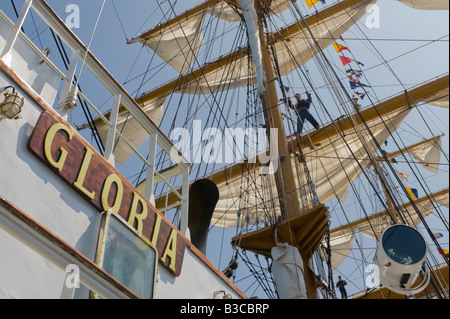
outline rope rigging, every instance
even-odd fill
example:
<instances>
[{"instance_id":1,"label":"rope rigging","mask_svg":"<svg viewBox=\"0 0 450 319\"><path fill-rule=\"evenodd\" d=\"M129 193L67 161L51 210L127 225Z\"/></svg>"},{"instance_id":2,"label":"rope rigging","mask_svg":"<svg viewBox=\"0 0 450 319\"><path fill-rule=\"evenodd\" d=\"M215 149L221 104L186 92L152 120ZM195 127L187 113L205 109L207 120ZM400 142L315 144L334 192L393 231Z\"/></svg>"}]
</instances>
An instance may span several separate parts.
<instances>
[{"instance_id":1,"label":"rope rigging","mask_svg":"<svg viewBox=\"0 0 450 319\"><path fill-rule=\"evenodd\" d=\"M303 137L295 134L295 119L300 115L282 103L273 107L285 107L286 130L291 134L288 141L292 150L297 150L299 160L294 161L296 179L304 210L312 202L318 203L319 197L313 182L318 176L317 170L325 169L323 159L331 159L333 154L327 157L319 155L320 147L331 146L338 162L337 170L342 169L354 195L353 209L367 220L371 232L378 238L375 224L370 217L374 211L389 211L391 222L395 222L393 215L397 213L402 223L412 219L411 211L402 208L404 198L409 198L401 188L391 190L383 196L380 186L391 189L391 185L405 186L395 173L395 169L386 156L381 164L372 150L373 146L382 149L373 130L364 120L343 83L345 79L321 48L311 29L307 28L304 32L304 37L315 41L309 49L315 58L314 62L325 85L317 84L309 65L304 64L289 48L287 39L282 40L295 71L283 76L277 57L279 53L275 44L269 42L273 64L283 102L297 89L307 89L313 92L321 124L329 120L339 133L335 139L330 137L327 145L313 145L313 132L307 132ZM194 120L202 120L202 128L216 127L219 133L224 134L227 128L264 128L264 112L254 82L255 72L250 54L242 62L226 64L220 77L211 81L201 78L179 87L169 95L165 103L161 126L170 133L177 127L185 128L192 134ZM234 207L239 207L236 237L262 226L275 225L279 220L280 205L276 191L276 185L270 177L260 175L248 165L246 172L233 181L229 180L229 189L223 188L223 192L233 193L232 187L238 185L240 194L223 214L223 220ZM194 56L193 63L189 64L188 53L196 53L197 49L191 45L195 40L184 46L179 43L180 51L186 59L183 68L188 73L208 63L225 50L249 47L244 23L234 24L219 23L217 18L205 13L203 25L196 36L204 36L205 40L199 54ZM244 260L256 278L247 291L252 291L257 283L270 298L277 298L270 269L270 261L257 257L255 261L245 252L236 247L231 258ZM148 83L164 75L166 62L158 62L155 51L146 66L134 78L130 75L137 64L137 60L146 47L143 45L124 83L129 84L136 81L137 87L133 93L138 98ZM425 176L420 172L418 162L412 160L402 153L402 157L409 166L420 186L425 190L447 231L448 225L439 206L434 200ZM331 261L331 222L326 239L326 257L320 256L326 264L322 270L322 276L327 277L330 297L334 292L334 285ZM213 162L194 165L190 174L194 181L221 169L223 163ZM361 119L363 124L347 135L338 126L338 120L330 110L334 104L340 117L350 117L355 123ZM445 42L444 36L390 60L384 58L378 50L374 49L374 55L381 57L382 63L368 69L380 66L386 67L395 74L389 63L398 58L432 43ZM343 213L335 217L341 225L350 224L351 220L348 207L338 200L332 205ZM352 145L346 140L358 135L363 141L367 139L364 149L370 154L368 158L352 150ZM345 167L351 160L353 169L360 170L368 183L360 183L360 190ZM350 255L361 264L369 264L370 253L366 257L364 244L354 236L361 256ZM250 140L246 138L243 152L238 148L233 148L233 158L249 159ZM247 84L245 90L235 89L230 75L245 75ZM209 141L202 140L200 145L190 145L189 150L195 159L206 154L200 152ZM157 0L164 21L177 12L171 0L167 2L169 9L165 10ZM298 24L304 26L304 16L293 0L290 9ZM157 157L158 168L167 167L171 161L169 155L159 150ZM280 30L266 11L265 28L275 34ZM161 197L168 196L170 190L161 183L155 187L155 195ZM338 199L342 195L335 186L331 177L326 176L326 181L330 186L331 191ZM406 144L398 132L391 132L396 148ZM360 40L374 47L373 41L390 41L394 39L368 39L356 37L345 41ZM113 6L124 36L128 39L122 20L113 1ZM344 141L346 157L336 146L336 139ZM387 183L379 182L377 178L383 172L388 172ZM438 264L438 258L431 253L428 267ZM368 96L373 107L379 99L375 92ZM144 165L136 177L136 184L140 183L144 175ZM378 114L383 126L389 130L389 120ZM397 209L393 213L385 202L388 197ZM321 89L329 91L331 104L324 99ZM420 221L431 236L431 228L423 217ZM237 34L231 42L222 35L229 32ZM93 135L102 150L101 140L92 126ZM419 208L410 200L416 214L422 216ZM179 218L178 211L172 213L175 226ZM237 142L236 137L224 141L234 146ZM433 244L442 252L442 245L434 239ZM383 170L367 169L371 163L373 167L380 165ZM89 123L94 123L92 115L85 113ZM315 162L314 170L309 167L307 159ZM354 272L362 271L360 278L364 278L364 270L358 267ZM406 90L407 86L397 77L400 86ZM379 199L374 202L366 200L374 195ZM424 114L419 110L423 122L427 123ZM66 53L63 62L70 62ZM350 227L351 232L356 233L358 229ZM218 228L216 223L210 229ZM62 56L64 52L63 46L60 51ZM86 104L83 109L89 110ZM193 89L193 83L198 85ZM175 177L171 182L176 183Z\"/></svg>"}]
</instances>

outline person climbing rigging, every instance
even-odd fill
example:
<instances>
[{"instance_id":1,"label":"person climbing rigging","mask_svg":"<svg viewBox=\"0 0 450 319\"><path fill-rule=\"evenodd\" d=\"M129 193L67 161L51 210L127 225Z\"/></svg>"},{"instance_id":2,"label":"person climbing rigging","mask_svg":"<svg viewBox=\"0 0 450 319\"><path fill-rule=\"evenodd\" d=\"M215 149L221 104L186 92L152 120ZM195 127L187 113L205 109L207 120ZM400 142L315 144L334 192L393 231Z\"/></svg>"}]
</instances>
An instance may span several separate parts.
<instances>
[{"instance_id":1,"label":"person climbing rigging","mask_svg":"<svg viewBox=\"0 0 450 319\"><path fill-rule=\"evenodd\" d=\"M342 299L347 299L347 292L345 287L347 284L348 283L344 280L343 280L341 276L338 276L339 280L336 285L337 288L339 288L341 295Z\"/></svg>"},{"instance_id":2,"label":"person climbing rigging","mask_svg":"<svg viewBox=\"0 0 450 319\"><path fill-rule=\"evenodd\" d=\"M306 93L308 97L307 101L306 99L301 99L301 95L297 93L295 96L297 102L295 106L293 105L290 96L288 100L289 107L295 110L297 114L298 118L297 130L296 134L301 134L303 131L305 121L307 120L313 125L316 130L320 128L320 124L317 121L309 111L310 107L312 103L312 98L311 94L307 91Z\"/></svg>"}]
</instances>

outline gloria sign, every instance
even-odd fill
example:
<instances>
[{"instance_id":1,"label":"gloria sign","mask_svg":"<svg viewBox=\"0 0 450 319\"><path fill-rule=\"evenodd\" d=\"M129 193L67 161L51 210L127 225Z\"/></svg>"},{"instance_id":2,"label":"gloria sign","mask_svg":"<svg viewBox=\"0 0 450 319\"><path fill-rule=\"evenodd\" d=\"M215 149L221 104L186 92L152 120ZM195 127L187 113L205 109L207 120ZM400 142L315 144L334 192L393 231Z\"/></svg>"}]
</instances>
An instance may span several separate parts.
<instances>
[{"instance_id":1,"label":"gloria sign","mask_svg":"<svg viewBox=\"0 0 450 319\"><path fill-rule=\"evenodd\" d=\"M138 192L115 168L75 131L61 122L48 112L43 112L33 132L28 145L29 150L88 201L100 212L112 210L122 217L157 248L159 256L159 262L176 276L180 276L186 243L179 231Z\"/></svg>"}]
</instances>

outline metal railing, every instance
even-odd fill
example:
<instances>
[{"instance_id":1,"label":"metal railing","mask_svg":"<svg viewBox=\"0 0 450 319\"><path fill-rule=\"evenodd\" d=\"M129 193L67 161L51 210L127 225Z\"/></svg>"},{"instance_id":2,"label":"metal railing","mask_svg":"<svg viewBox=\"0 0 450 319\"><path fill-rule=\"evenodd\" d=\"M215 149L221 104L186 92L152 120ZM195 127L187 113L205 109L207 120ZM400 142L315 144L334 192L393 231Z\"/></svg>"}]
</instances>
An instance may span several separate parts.
<instances>
[{"instance_id":1,"label":"metal railing","mask_svg":"<svg viewBox=\"0 0 450 319\"><path fill-rule=\"evenodd\" d=\"M21 32L22 27L32 8L73 53L66 73L56 69L57 74L63 75L64 86L59 101L58 111L62 116L66 116L69 110L64 107L67 100L81 98L98 116L108 128L104 157L114 165L114 146L118 138L126 144L143 164L146 168L146 184L144 197L150 200L153 196L154 186L158 183L164 183L168 189L176 195L179 200L178 204L161 210L165 211L174 208L180 209L181 213L180 230L186 234L188 221L189 175L190 163L176 148L170 140L148 116L129 94L112 76L89 50L56 14L44 0L26 0L17 20L14 24L10 35L0 55L5 64L10 65L12 57L12 50ZM111 94L114 98L110 119L106 118L100 111L85 95L78 91L74 83L75 73L80 62L82 62ZM150 139L147 156L142 155L138 150L118 129L117 121L119 108L125 108L129 115L147 132ZM163 151L168 154L175 165L160 171L156 170L156 155L158 146ZM178 190L180 185L172 185L168 180L175 180L179 182L181 176L181 194ZM45 57L48 64L55 68L52 62ZM36 47L35 50L41 54Z\"/></svg>"}]
</instances>

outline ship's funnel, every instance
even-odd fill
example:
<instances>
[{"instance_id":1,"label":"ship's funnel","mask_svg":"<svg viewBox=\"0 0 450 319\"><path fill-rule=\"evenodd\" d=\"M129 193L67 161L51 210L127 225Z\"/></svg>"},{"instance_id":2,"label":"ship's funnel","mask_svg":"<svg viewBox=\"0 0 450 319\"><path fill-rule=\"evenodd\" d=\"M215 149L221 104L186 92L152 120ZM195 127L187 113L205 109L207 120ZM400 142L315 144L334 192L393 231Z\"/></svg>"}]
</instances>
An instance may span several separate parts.
<instances>
[{"instance_id":1,"label":"ship's funnel","mask_svg":"<svg viewBox=\"0 0 450 319\"><path fill-rule=\"evenodd\" d=\"M189 196L189 217L188 226L190 230L191 237L191 241L196 248L206 255L207 240L211 219L217 203L219 199L219 191L214 182L204 179L197 181L191 185Z\"/></svg>"},{"instance_id":2,"label":"ship's funnel","mask_svg":"<svg viewBox=\"0 0 450 319\"><path fill-rule=\"evenodd\" d=\"M424 271L424 266L427 255L426 243L422 235L414 228L404 225L394 225L383 232L377 250L374 262L379 267L379 281L387 288L397 293L405 295L413 295L419 293L428 286L429 280L429 275ZM419 280L419 274L423 275Z\"/></svg>"}]
</instances>

